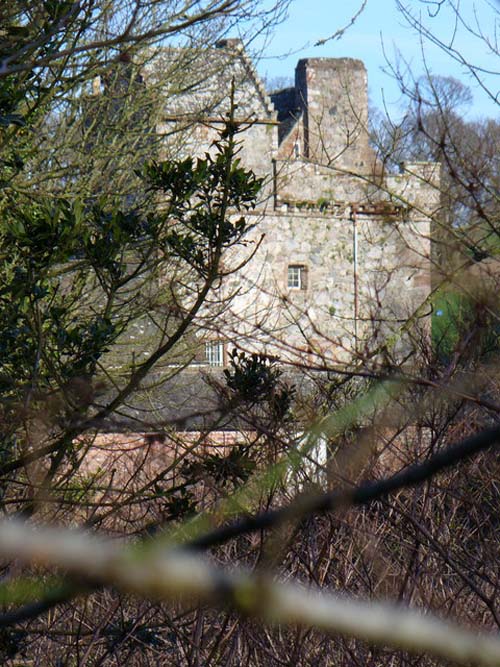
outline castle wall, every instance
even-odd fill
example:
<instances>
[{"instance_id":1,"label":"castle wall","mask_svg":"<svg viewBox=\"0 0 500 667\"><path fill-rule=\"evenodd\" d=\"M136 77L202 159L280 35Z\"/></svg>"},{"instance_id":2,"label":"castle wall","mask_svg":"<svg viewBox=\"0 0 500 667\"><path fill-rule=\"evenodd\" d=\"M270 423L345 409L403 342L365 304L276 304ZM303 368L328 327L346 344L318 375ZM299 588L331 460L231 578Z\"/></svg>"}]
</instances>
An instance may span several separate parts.
<instances>
[{"instance_id":1,"label":"castle wall","mask_svg":"<svg viewBox=\"0 0 500 667\"><path fill-rule=\"evenodd\" d=\"M265 235L254 256L228 286L228 293L238 291L221 329L227 340L244 348L264 350L285 359L320 363L323 358L331 362L349 360L355 351L364 349L368 341L372 349L385 344L404 346L402 328L408 317L422 318L423 312L421 308L430 291L430 277L427 269L430 247L429 220L409 221L398 214L388 217L359 212L350 204L341 209L303 212L290 207L259 217L252 237L256 245L261 234ZM305 274L305 286L300 289L288 287L288 266L302 266ZM253 252L252 245L245 252Z\"/></svg>"},{"instance_id":2,"label":"castle wall","mask_svg":"<svg viewBox=\"0 0 500 667\"><path fill-rule=\"evenodd\" d=\"M273 197L272 161L277 148L277 125L273 122L241 122L241 134L235 135L238 145L237 156L247 168L251 170L258 176L264 179L264 186L259 196L260 205ZM201 122L195 122L189 118L181 121L169 121L158 124L156 131L165 137L165 142L163 159L172 158L181 159L190 156L202 156L209 151L213 151L213 142L220 139L220 132L223 128L223 123L218 119Z\"/></svg>"},{"instance_id":3,"label":"castle wall","mask_svg":"<svg viewBox=\"0 0 500 667\"><path fill-rule=\"evenodd\" d=\"M323 199L324 203L347 202L353 201L362 202L378 201L385 196L371 177L367 178L354 178L351 174L343 173L335 168L310 162L302 159L293 160L276 160L276 190L278 202L294 204L320 204Z\"/></svg>"}]
</instances>

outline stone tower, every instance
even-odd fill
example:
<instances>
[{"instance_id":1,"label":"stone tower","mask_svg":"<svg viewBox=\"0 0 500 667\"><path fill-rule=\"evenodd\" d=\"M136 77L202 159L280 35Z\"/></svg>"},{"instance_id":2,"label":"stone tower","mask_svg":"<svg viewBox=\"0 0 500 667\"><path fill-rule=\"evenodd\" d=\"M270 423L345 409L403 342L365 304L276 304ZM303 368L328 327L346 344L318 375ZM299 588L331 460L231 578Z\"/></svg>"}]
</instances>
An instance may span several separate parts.
<instances>
[{"instance_id":1,"label":"stone tower","mask_svg":"<svg viewBox=\"0 0 500 667\"><path fill-rule=\"evenodd\" d=\"M368 118L367 72L362 61L346 58L335 59L325 58L300 59L296 69L296 91L298 105L303 114L304 138L304 152L307 159L325 165L331 165L359 172L366 172L373 164L369 147L367 126Z\"/></svg>"},{"instance_id":2,"label":"stone tower","mask_svg":"<svg viewBox=\"0 0 500 667\"><path fill-rule=\"evenodd\" d=\"M368 173L374 168L374 157L369 146L367 125L368 117L367 73L362 61L346 58L310 58L299 61L295 73L295 86L273 96L283 128L281 140L288 134L290 146L283 145L284 153L282 157L301 157L315 163L359 173Z\"/></svg>"}]
</instances>

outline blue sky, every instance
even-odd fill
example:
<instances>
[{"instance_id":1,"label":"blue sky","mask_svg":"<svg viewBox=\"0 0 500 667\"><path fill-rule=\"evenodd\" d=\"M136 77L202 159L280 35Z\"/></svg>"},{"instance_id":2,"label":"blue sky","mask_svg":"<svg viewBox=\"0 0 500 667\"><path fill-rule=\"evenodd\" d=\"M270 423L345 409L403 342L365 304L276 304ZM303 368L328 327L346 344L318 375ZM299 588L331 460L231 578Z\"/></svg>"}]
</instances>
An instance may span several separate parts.
<instances>
[{"instance_id":1,"label":"blue sky","mask_svg":"<svg viewBox=\"0 0 500 667\"><path fill-rule=\"evenodd\" d=\"M315 42L326 38L347 24L361 4L361 0L294 0L291 5L288 18L276 28L273 38L263 48L263 56L258 65L259 74L271 79L280 76L292 77L297 60L306 57L354 57L363 60L368 70L370 99L378 107L386 106L395 117L400 111L402 101L398 86L389 73L390 67L387 60L393 64L399 61L404 70L408 65L416 76L423 74L427 68L434 74L454 76L472 88L475 102L468 112L469 117L500 116L499 107L481 88L466 69L437 47L422 39L414 28L410 27L396 7L396 0L368 0L365 10L340 39L331 40L322 46L315 46ZM466 29L449 6L444 5L437 11L438 3L421 0L402 0L402 4L410 9L441 40L454 48L469 61L489 71L480 75L493 95L500 93L500 59L484 41ZM496 0L452 0L460 9L460 15L473 30L493 39L495 23L500 31L500 2Z\"/></svg>"}]
</instances>

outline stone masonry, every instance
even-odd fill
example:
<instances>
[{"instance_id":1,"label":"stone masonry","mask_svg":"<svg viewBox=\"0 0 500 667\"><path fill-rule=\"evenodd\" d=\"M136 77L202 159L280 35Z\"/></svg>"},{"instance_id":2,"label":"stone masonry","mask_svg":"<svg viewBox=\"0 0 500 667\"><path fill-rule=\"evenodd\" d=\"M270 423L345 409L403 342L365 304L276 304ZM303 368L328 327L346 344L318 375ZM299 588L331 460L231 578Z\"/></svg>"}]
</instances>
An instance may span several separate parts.
<instances>
[{"instance_id":1,"label":"stone masonry","mask_svg":"<svg viewBox=\"0 0 500 667\"><path fill-rule=\"evenodd\" d=\"M314 363L347 361L353 354L386 349L408 351L414 326L428 327L430 277L431 220L439 209L438 165L429 163L405 164L397 174L386 173L369 144L366 69L360 60L315 58L298 61L294 86L268 95L250 60L238 40L227 40L203 52L203 75L197 83L182 90L166 90L164 115L157 128L170 150L183 129L178 151L202 154L208 149L229 110L229 91L234 87L235 117L242 125L240 156L245 165L266 179L261 202L249 218L254 225L247 243L230 258L235 265L254 254L224 287L224 295L235 295L229 306L206 335L206 339L223 343L225 351L234 346L267 352L286 360Z\"/></svg>"}]
</instances>

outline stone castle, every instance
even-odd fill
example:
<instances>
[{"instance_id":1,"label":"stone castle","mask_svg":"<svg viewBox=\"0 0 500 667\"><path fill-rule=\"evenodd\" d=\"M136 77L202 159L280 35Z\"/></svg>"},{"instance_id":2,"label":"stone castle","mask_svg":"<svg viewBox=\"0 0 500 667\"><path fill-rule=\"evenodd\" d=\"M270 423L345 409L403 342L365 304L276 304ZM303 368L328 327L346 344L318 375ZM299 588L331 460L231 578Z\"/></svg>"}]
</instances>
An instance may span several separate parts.
<instances>
[{"instance_id":1,"label":"stone castle","mask_svg":"<svg viewBox=\"0 0 500 667\"><path fill-rule=\"evenodd\" d=\"M266 179L261 202L249 216L255 224L249 240L255 242L250 261L230 279L224 293L233 295L230 305L203 334L205 348L199 361L224 366L230 346L262 351L293 362L316 364L343 362L355 355L367 355L383 349L408 349L411 325L424 324L431 310L427 302L431 289L431 221L439 209L438 165L431 163L403 164L399 174L387 173L369 143L367 77L363 62L347 58L315 58L300 60L295 71L295 85L269 95L239 40L225 40L203 53L202 67L191 66L192 81L182 89L165 90L165 109L157 129L171 148L181 131L180 153L203 154L215 138L229 107L229 91L234 88L235 118L242 125L240 157L245 166Z\"/></svg>"}]
</instances>

